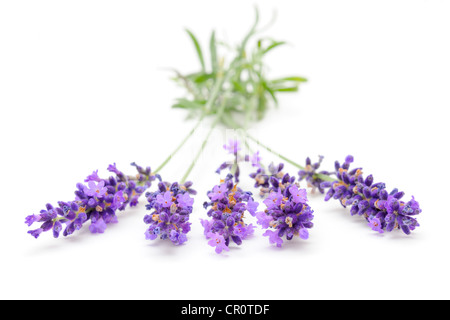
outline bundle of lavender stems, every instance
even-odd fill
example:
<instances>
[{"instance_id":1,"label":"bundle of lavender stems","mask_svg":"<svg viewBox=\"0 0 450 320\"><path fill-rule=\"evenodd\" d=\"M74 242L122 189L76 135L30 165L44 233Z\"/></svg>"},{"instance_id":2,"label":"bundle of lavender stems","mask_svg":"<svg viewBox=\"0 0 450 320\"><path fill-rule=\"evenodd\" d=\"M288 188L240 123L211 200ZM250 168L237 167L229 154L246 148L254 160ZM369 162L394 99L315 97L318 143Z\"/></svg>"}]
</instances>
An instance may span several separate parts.
<instances>
[{"instance_id":1,"label":"bundle of lavender stems","mask_svg":"<svg viewBox=\"0 0 450 320\"><path fill-rule=\"evenodd\" d=\"M404 200L405 193L396 189L388 189L384 182L375 182L373 175L364 176L361 168L350 168L354 161L353 156L347 156L342 164L336 160L333 170L320 170L324 156L320 156L314 164L307 156L304 166L277 152L247 132L253 123L264 120L268 108L278 106L278 94L298 91L301 84L308 80L303 77L294 75L273 79L267 78L267 66L263 63L267 54L284 45L285 41L279 41L260 35L259 14L256 9L256 20L236 49L217 40L214 30L209 39L209 64L196 36L188 29L187 33L194 45L199 60L200 68L197 72L185 74L175 70L174 81L185 89L186 95L176 100L172 107L187 112L188 117L197 119L194 126L160 165L154 170L131 163L137 172L128 175L119 170L115 163L107 167L110 177L100 177L97 170L88 175L81 184L77 182L73 198L68 201L59 201L56 205L46 204L44 209L25 218L27 226L38 224L38 228L27 231L35 238L50 230L55 238L69 236L87 225L91 233L104 233L110 223L118 223L118 212L137 205L141 197L145 197L147 213L144 217L143 236L149 240L169 240L175 245L182 245L187 242L192 223L199 223L203 226L206 243L213 247L216 253L228 252L231 245L239 246L248 238L253 235L256 228L262 228L270 244L281 247L284 242L297 238L307 240L312 229L315 212L308 202L308 192L320 192L326 201L334 198L353 215L358 215L365 219L372 230L381 233L399 230L408 235L419 226L416 216L422 211L413 195L409 201ZM225 160L213 174L218 176L218 183L209 190L202 200L204 209L199 219L191 220L191 215L196 212L194 205L197 195L192 182L187 180L215 129L239 131L240 139L233 139L224 145L224 158L231 155L232 159ZM174 158L202 124L207 122L211 124L192 162L187 167L182 179L163 180L160 171ZM265 150L282 162L278 164L261 162L260 150ZM247 179L254 184L253 190L242 190L240 179ZM243 175L243 163L250 164L252 172ZM296 172L285 172L286 164L295 168ZM248 215L256 219L256 225L249 222ZM256 152L251 151L251 144L257 148ZM248 148L242 153L243 144Z\"/></svg>"}]
</instances>

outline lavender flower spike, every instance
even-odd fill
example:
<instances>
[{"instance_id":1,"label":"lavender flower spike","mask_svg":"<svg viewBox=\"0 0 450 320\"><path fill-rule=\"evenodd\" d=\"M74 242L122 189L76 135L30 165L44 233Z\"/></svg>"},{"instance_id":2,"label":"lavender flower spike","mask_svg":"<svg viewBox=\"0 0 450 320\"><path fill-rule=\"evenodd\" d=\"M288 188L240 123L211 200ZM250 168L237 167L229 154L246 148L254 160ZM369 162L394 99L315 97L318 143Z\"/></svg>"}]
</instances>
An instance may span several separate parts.
<instances>
[{"instance_id":1,"label":"lavender flower spike","mask_svg":"<svg viewBox=\"0 0 450 320\"><path fill-rule=\"evenodd\" d=\"M246 211L255 216L257 208L259 204L252 198L252 193L241 190L237 185L233 183L233 175L229 173L223 181L222 179L220 184L215 186L208 194L210 201L204 203L204 209L210 208L207 213L210 220L200 219L205 231L204 234L209 241L209 245L215 247L215 252L220 253L223 251L229 251L229 246L232 240L236 245L241 245L242 241L246 239L254 233L254 225L248 224L244 221L244 214Z\"/></svg>"},{"instance_id":2,"label":"lavender flower spike","mask_svg":"<svg viewBox=\"0 0 450 320\"><path fill-rule=\"evenodd\" d=\"M305 189L301 189L295 181L295 177L282 173L283 163L275 167L272 163L269 167L270 175L266 175L263 169L259 168L257 172L250 175L256 182L255 187L261 187L261 195L266 197L264 201L267 209L256 213L257 222L263 229L267 229L263 235L269 237L270 243L274 244L278 247L282 247L283 237L287 240L292 240L295 235L305 240L309 238L309 229L313 227L312 221L314 217L312 208L307 203L307 193Z\"/></svg>"},{"instance_id":3,"label":"lavender flower spike","mask_svg":"<svg viewBox=\"0 0 450 320\"><path fill-rule=\"evenodd\" d=\"M85 179L86 185L80 183L76 184L75 199L68 202L59 201L57 208L48 203L45 210L41 210L39 214L34 214L26 217L25 222L29 227L34 223L41 223L41 227L27 232L37 239L42 232L52 230L53 236L58 239L61 231L63 231L63 236L67 236L82 228L83 225L89 221L91 222L89 229L92 233L103 233L109 223L115 223L118 221L116 215L117 211L125 210L128 205L133 206L137 205L139 197L151 184L158 176L151 173L150 167L144 168L140 167L133 163L132 165L136 167L138 172L136 176L127 176L117 169L116 165L109 165L108 170L114 173L115 177L112 176L107 179L103 179L99 177L97 171L95 171Z\"/></svg>"},{"instance_id":4,"label":"lavender flower spike","mask_svg":"<svg viewBox=\"0 0 450 320\"><path fill-rule=\"evenodd\" d=\"M358 215L362 216L368 221L368 225L375 231L382 233L385 231L390 232L395 229L400 229L406 234L410 234L419 224L415 216L421 213L421 208L413 196L411 200L406 202L401 200L404 196L404 192L399 192L397 188L388 193L384 183L375 183L372 174L364 178L361 168L349 169L353 159L352 155L347 157L342 165L336 161L335 165L337 181L331 182L322 182L321 187L328 190L325 196L325 202L332 198L339 200L342 206L346 207L350 205L350 211L351 215Z\"/></svg>"},{"instance_id":5,"label":"lavender flower spike","mask_svg":"<svg viewBox=\"0 0 450 320\"><path fill-rule=\"evenodd\" d=\"M311 188L311 192L314 193L318 189L320 193L324 194L324 190L321 186L321 183L324 182L317 174L329 176L331 174L327 171L323 171L317 172L321 164L324 157L319 155L319 160L313 164L308 156L306 160L305 167L298 172L299 176L299 181L306 180L307 186Z\"/></svg>"},{"instance_id":6,"label":"lavender flower spike","mask_svg":"<svg viewBox=\"0 0 450 320\"><path fill-rule=\"evenodd\" d=\"M167 239L171 240L173 244L180 245L186 242L187 238L186 234L190 231L190 226L189 217L192 212L193 208L194 199L188 195L197 193L191 187L193 182L187 182L180 186L177 181L171 184L167 182L160 182L158 185L158 191L154 192L149 192L146 194L148 202L146 206L147 210L154 210L144 217L144 222L149 225L145 233L146 240L154 240L158 237L163 240Z\"/></svg>"}]
</instances>

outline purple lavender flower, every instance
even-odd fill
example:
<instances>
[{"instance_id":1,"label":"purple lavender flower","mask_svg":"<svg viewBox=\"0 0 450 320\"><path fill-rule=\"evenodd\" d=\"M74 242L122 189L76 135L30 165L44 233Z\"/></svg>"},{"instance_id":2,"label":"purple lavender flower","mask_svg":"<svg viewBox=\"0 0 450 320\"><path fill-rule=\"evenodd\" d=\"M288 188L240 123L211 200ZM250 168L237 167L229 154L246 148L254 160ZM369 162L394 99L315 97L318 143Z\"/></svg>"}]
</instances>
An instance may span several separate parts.
<instances>
[{"instance_id":1,"label":"purple lavender flower","mask_svg":"<svg viewBox=\"0 0 450 320\"><path fill-rule=\"evenodd\" d=\"M256 213L256 217L258 222L258 224L260 224L263 229L268 229L271 225L274 220L274 218L263 211Z\"/></svg>"},{"instance_id":2,"label":"purple lavender flower","mask_svg":"<svg viewBox=\"0 0 450 320\"><path fill-rule=\"evenodd\" d=\"M166 208L171 206L173 202L172 197L172 193L169 191L167 191L163 194L158 194L156 198L156 202Z\"/></svg>"},{"instance_id":3,"label":"purple lavender flower","mask_svg":"<svg viewBox=\"0 0 450 320\"><path fill-rule=\"evenodd\" d=\"M307 191L304 189L299 189L297 185L294 185L289 188L289 191L292 197L292 200L296 203L306 203L307 201Z\"/></svg>"},{"instance_id":4,"label":"purple lavender flower","mask_svg":"<svg viewBox=\"0 0 450 320\"><path fill-rule=\"evenodd\" d=\"M283 197L283 193L282 195L281 190L278 190L278 192L271 192L269 195L263 202L267 207L267 209L270 209L278 206L281 204Z\"/></svg>"},{"instance_id":5,"label":"purple lavender flower","mask_svg":"<svg viewBox=\"0 0 450 320\"><path fill-rule=\"evenodd\" d=\"M229 248L226 243L225 239L222 235L215 233L209 232L206 236L210 239L208 243L210 246L215 247L215 251L218 255L219 254L223 251L229 251Z\"/></svg>"},{"instance_id":6,"label":"purple lavender flower","mask_svg":"<svg viewBox=\"0 0 450 320\"><path fill-rule=\"evenodd\" d=\"M179 194L177 195L177 199L178 205L182 208L190 207L193 205L194 201L194 199L190 197L188 193L182 193L184 194Z\"/></svg>"},{"instance_id":7,"label":"purple lavender flower","mask_svg":"<svg viewBox=\"0 0 450 320\"><path fill-rule=\"evenodd\" d=\"M103 197L107 191L107 189L105 186L105 181L101 181L96 184L93 180L89 180L88 183L88 187L85 186L84 189L84 193L88 196L94 197L94 196L98 198Z\"/></svg>"},{"instance_id":8,"label":"purple lavender flower","mask_svg":"<svg viewBox=\"0 0 450 320\"><path fill-rule=\"evenodd\" d=\"M254 198L249 198L249 199L247 203L247 209L249 213L253 216L255 216L257 209L259 205L260 204L252 199Z\"/></svg>"},{"instance_id":9,"label":"purple lavender flower","mask_svg":"<svg viewBox=\"0 0 450 320\"><path fill-rule=\"evenodd\" d=\"M43 231L43 229L42 228L38 228L38 229L28 231L29 235L30 234L37 239L39 236Z\"/></svg>"},{"instance_id":10,"label":"purple lavender flower","mask_svg":"<svg viewBox=\"0 0 450 320\"><path fill-rule=\"evenodd\" d=\"M98 175L98 170L95 170L91 175L87 176L87 178L83 181L86 182L93 181L100 182L102 180Z\"/></svg>"},{"instance_id":11,"label":"purple lavender flower","mask_svg":"<svg viewBox=\"0 0 450 320\"><path fill-rule=\"evenodd\" d=\"M228 143L223 146L225 150L227 150L229 154L233 154L233 159L222 163L216 171L219 175L223 170L228 169L233 176L235 183L239 183L240 169L240 163L243 161L247 162L251 160L257 167L259 159L259 153L255 154L252 156L247 155L243 155L238 151L241 151L240 142L241 141L230 139Z\"/></svg>"},{"instance_id":12,"label":"purple lavender flower","mask_svg":"<svg viewBox=\"0 0 450 320\"><path fill-rule=\"evenodd\" d=\"M300 189L298 183L295 182L295 177L282 173L283 163L276 166L272 164L268 167L270 175L265 175L264 170L259 168L257 172L250 176L256 180L255 187L261 187L262 191L260 195L267 198L263 201L266 206L265 210L256 213L257 223L264 229L268 229L263 235L269 237L270 243L275 244L279 247L283 244L282 238L285 236L287 240L291 240L294 236L298 236L302 239L306 240L309 236L308 229L313 227L312 221L314 217L312 208L307 203L307 193L305 189Z\"/></svg>"},{"instance_id":13,"label":"purple lavender flower","mask_svg":"<svg viewBox=\"0 0 450 320\"><path fill-rule=\"evenodd\" d=\"M325 181L317 174L328 176L331 174L327 171L323 171L317 172L323 160L324 156L319 156L319 161L313 164L312 163L309 157L306 159L305 168L298 172L299 176L299 181L306 180L308 187L312 188L311 192L314 193L317 188L320 193L324 193L324 189L321 187L321 183Z\"/></svg>"},{"instance_id":14,"label":"purple lavender flower","mask_svg":"<svg viewBox=\"0 0 450 320\"><path fill-rule=\"evenodd\" d=\"M268 168L268 173L264 168L260 166L258 167L257 171L250 174L250 177L256 181L254 187L260 189L260 197L266 197L274 187L271 181L278 181L283 178L284 174L282 171L284 167L283 163L278 164L280 165L275 165L271 163Z\"/></svg>"},{"instance_id":15,"label":"purple lavender flower","mask_svg":"<svg viewBox=\"0 0 450 320\"><path fill-rule=\"evenodd\" d=\"M227 191L227 187L226 184L222 184L220 185L216 185L213 189L208 195L212 201L215 201L223 199L225 196Z\"/></svg>"},{"instance_id":16,"label":"purple lavender flower","mask_svg":"<svg viewBox=\"0 0 450 320\"><path fill-rule=\"evenodd\" d=\"M115 209L117 209L123 206L123 205L126 201L123 190L119 190L121 191L116 192L113 197L113 201L111 207Z\"/></svg>"},{"instance_id":17,"label":"purple lavender flower","mask_svg":"<svg viewBox=\"0 0 450 320\"><path fill-rule=\"evenodd\" d=\"M30 215L26 217L25 223L29 226L30 226L35 222L39 221L41 217L40 215L36 215L32 214L34 215Z\"/></svg>"},{"instance_id":18,"label":"purple lavender flower","mask_svg":"<svg viewBox=\"0 0 450 320\"><path fill-rule=\"evenodd\" d=\"M131 206L136 205L141 194L148 188L157 176L151 173L150 168L143 169L135 176L127 176L118 170L116 164L108 166L108 170L115 173L116 177L110 177L107 179L101 179L98 175L98 171L95 171L85 179L86 185L80 183L76 184L75 199L67 202L59 201L57 208L48 203L45 210L41 210L39 214L30 215L25 219L25 223L30 226L34 223L41 223L41 227L35 230L27 232L36 238L43 232L52 230L54 238L58 238L62 230L64 237L73 234L76 230L80 230L85 223L89 221L91 222L89 229L92 233L103 233L109 223L116 223L118 220L116 214L117 210L125 210L128 204Z\"/></svg>"},{"instance_id":19,"label":"purple lavender flower","mask_svg":"<svg viewBox=\"0 0 450 320\"><path fill-rule=\"evenodd\" d=\"M194 199L190 197L190 194L196 194L195 190L191 189L192 182L187 182L180 186L177 182L171 184L167 182L160 182L158 185L158 191L154 192L150 192L146 194L148 202L146 206L147 210L154 210L144 217L144 222L149 225L145 233L146 240L154 240L158 238L163 240L167 239L171 240L173 244L180 245L186 242L187 238L186 234L190 231L190 226L189 217L192 212L193 208Z\"/></svg>"},{"instance_id":20,"label":"purple lavender flower","mask_svg":"<svg viewBox=\"0 0 450 320\"><path fill-rule=\"evenodd\" d=\"M420 224L413 216L418 215L421 211L419 204L414 198L407 202L400 200L404 196L404 192L399 192L397 188L388 193L384 183L374 183L374 177L370 175L364 178L361 168L349 170L351 164L354 160L352 156L347 156L343 164L335 162L336 175L337 179L333 182L322 182L321 187L328 190L325 196L325 202L332 198L339 200L343 207L351 206L350 211L351 215L358 215L362 216L368 221L368 225L374 230L381 233L385 231L390 232L395 229L401 229L405 234L409 234Z\"/></svg>"},{"instance_id":21,"label":"purple lavender flower","mask_svg":"<svg viewBox=\"0 0 450 320\"><path fill-rule=\"evenodd\" d=\"M229 139L228 144L226 144L223 146L225 150L232 154L237 154L241 149L240 145L240 141L233 139Z\"/></svg>"},{"instance_id":22,"label":"purple lavender flower","mask_svg":"<svg viewBox=\"0 0 450 320\"><path fill-rule=\"evenodd\" d=\"M205 236L210 232L213 222L212 220L210 221L206 219L200 219L201 223L202 227L203 225L204 230L204 234Z\"/></svg>"},{"instance_id":23,"label":"purple lavender flower","mask_svg":"<svg viewBox=\"0 0 450 320\"><path fill-rule=\"evenodd\" d=\"M276 244L277 247L281 247L283 242L283 241L279 236L279 232L270 230L266 230L263 236L268 236L269 238L269 242L272 244Z\"/></svg>"},{"instance_id":24,"label":"purple lavender flower","mask_svg":"<svg viewBox=\"0 0 450 320\"><path fill-rule=\"evenodd\" d=\"M220 184L215 186L212 191L206 193L211 201L203 203L206 210L210 207L207 214L210 220L201 219L202 226L204 227L205 236L211 240L207 243L212 246L216 247L216 252L220 253L224 250L228 251L230 240L239 245L247 238L254 233L254 226L244 221L244 214L247 210L253 216L259 204L253 199L250 192L245 192L233 183L233 175L228 174L225 180L222 180ZM218 195L218 190L221 190L220 197Z\"/></svg>"},{"instance_id":25,"label":"purple lavender flower","mask_svg":"<svg viewBox=\"0 0 450 320\"><path fill-rule=\"evenodd\" d=\"M174 243L180 245L186 242L187 241L187 237L185 233L176 231L177 230L172 230L169 235L169 239Z\"/></svg>"},{"instance_id":26,"label":"purple lavender flower","mask_svg":"<svg viewBox=\"0 0 450 320\"><path fill-rule=\"evenodd\" d=\"M374 218L370 219L368 225L373 229L371 230L378 231L379 233L383 233L384 231L382 227L382 224L379 218L373 217Z\"/></svg>"},{"instance_id":27,"label":"purple lavender flower","mask_svg":"<svg viewBox=\"0 0 450 320\"><path fill-rule=\"evenodd\" d=\"M257 152L250 156L250 161L253 167L257 167L260 168L261 166L261 158L259 154L259 151L257 151Z\"/></svg>"},{"instance_id":28,"label":"purple lavender flower","mask_svg":"<svg viewBox=\"0 0 450 320\"><path fill-rule=\"evenodd\" d=\"M93 233L104 233L107 227L107 225L103 219L101 218L99 218L99 219L92 223L91 224L89 227L90 232Z\"/></svg>"}]
</instances>

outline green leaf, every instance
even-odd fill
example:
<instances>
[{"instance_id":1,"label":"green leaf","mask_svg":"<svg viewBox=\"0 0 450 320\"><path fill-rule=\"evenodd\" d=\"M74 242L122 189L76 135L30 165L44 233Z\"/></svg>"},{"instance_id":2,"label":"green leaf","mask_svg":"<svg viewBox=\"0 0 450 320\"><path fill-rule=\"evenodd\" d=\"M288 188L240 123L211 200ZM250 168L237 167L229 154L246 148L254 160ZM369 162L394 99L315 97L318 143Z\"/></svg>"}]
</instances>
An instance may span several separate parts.
<instances>
[{"instance_id":1,"label":"green leaf","mask_svg":"<svg viewBox=\"0 0 450 320\"><path fill-rule=\"evenodd\" d=\"M278 106L278 99L277 99L274 91L269 87L265 81L262 81L261 83L269 95L270 95L276 106Z\"/></svg>"},{"instance_id":2,"label":"green leaf","mask_svg":"<svg viewBox=\"0 0 450 320\"><path fill-rule=\"evenodd\" d=\"M189 35L191 39L192 40L198 55L202 69L203 72L206 72L204 59L203 55L202 50L198 41L194 34L188 29L185 29L186 31Z\"/></svg>"},{"instance_id":3,"label":"green leaf","mask_svg":"<svg viewBox=\"0 0 450 320\"><path fill-rule=\"evenodd\" d=\"M256 31L256 26L258 25L259 19L259 12L256 6L255 9L255 21L252 27L245 37L244 38L239 48L239 56L241 57L245 57L245 49L248 41L251 37Z\"/></svg>"},{"instance_id":4,"label":"green leaf","mask_svg":"<svg viewBox=\"0 0 450 320\"><path fill-rule=\"evenodd\" d=\"M273 88L271 89L275 92L297 92L299 90L298 86L294 86L296 87L285 87Z\"/></svg>"},{"instance_id":5,"label":"green leaf","mask_svg":"<svg viewBox=\"0 0 450 320\"><path fill-rule=\"evenodd\" d=\"M201 73L195 73L187 75L184 77L197 84L201 84L210 79L214 78L214 74L212 74L200 72Z\"/></svg>"},{"instance_id":6,"label":"green leaf","mask_svg":"<svg viewBox=\"0 0 450 320\"><path fill-rule=\"evenodd\" d=\"M274 84L279 83L291 81L292 82L307 82L307 79L302 77L294 76L290 76L292 77L287 77L271 80L270 82Z\"/></svg>"},{"instance_id":7,"label":"green leaf","mask_svg":"<svg viewBox=\"0 0 450 320\"><path fill-rule=\"evenodd\" d=\"M286 44L286 42L284 41L273 41L271 45L270 45L265 49L262 51L262 54L266 54L267 53L273 49L279 46Z\"/></svg>"},{"instance_id":8,"label":"green leaf","mask_svg":"<svg viewBox=\"0 0 450 320\"><path fill-rule=\"evenodd\" d=\"M211 63L212 73L216 73L218 69L218 68L217 47L215 35L215 31L212 31L211 37L210 40L210 45Z\"/></svg>"},{"instance_id":9,"label":"green leaf","mask_svg":"<svg viewBox=\"0 0 450 320\"><path fill-rule=\"evenodd\" d=\"M234 89L234 90L244 94L248 93L247 92L242 82L233 80L230 82L232 82Z\"/></svg>"},{"instance_id":10,"label":"green leaf","mask_svg":"<svg viewBox=\"0 0 450 320\"><path fill-rule=\"evenodd\" d=\"M193 101L183 98L179 98L178 100L177 98L177 103L172 106L172 108L192 109L199 109L203 108L204 104L205 104L204 101Z\"/></svg>"}]
</instances>

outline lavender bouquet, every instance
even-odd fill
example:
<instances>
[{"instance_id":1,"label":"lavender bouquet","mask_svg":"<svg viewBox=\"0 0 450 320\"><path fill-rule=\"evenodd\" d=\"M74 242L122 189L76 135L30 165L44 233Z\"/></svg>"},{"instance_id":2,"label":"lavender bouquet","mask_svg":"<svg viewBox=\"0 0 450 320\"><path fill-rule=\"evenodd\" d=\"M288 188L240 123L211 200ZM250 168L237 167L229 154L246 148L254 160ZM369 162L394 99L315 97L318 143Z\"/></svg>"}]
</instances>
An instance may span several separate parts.
<instances>
[{"instance_id":1,"label":"lavender bouquet","mask_svg":"<svg viewBox=\"0 0 450 320\"><path fill-rule=\"evenodd\" d=\"M25 222L28 226L38 223L40 227L27 232L37 239L42 232L52 231L54 237L71 235L88 222L91 233L103 233L109 223L117 223L117 212L138 204L139 199L144 193L148 201L146 208L151 212L143 217L146 225L145 239L169 239L176 246L185 243L190 229L196 191L191 188L193 183L187 179L209 140L213 130L221 127L239 131L248 150L253 143L281 159L283 163L266 167L262 165L259 151L241 155L239 142L232 140L225 147L234 157L234 161L221 164L217 171L229 170L228 175L207 193L209 200L203 204L209 218L201 220L207 238L218 253L229 250L231 241L238 245L253 233L255 227L246 221L244 212L254 216L271 243L281 246L284 239L291 240L296 236L306 240L313 225L314 211L308 204L307 191L299 186L304 180L313 193L317 191L325 195L326 202L332 198L338 200L343 207L349 207L351 215L363 216L371 228L381 233L399 229L408 235L419 226L416 216L422 211L414 196L408 201L403 201L404 193L394 189L388 192L384 183L375 183L372 174L364 178L361 168L349 169L354 157L348 156L342 165L336 162L334 171L319 170L324 156L314 163L308 157L304 166L275 151L247 132L252 123L263 120L270 106L278 106L278 94L296 92L307 79L301 76L293 75L272 79L267 76L266 56L274 50L283 46L286 42L260 35L265 28L259 26L259 13L256 9L255 21L248 32L236 47L217 40L214 30L209 39L209 58L205 54L199 41L191 30L186 31L192 41L199 60L200 70L187 74L174 70L174 81L185 89L186 94L176 100L172 107L186 111L188 118L196 118L197 122L155 171L132 164L137 170L137 175L126 175L117 169L115 164L109 166L107 170L115 175L101 179L96 170L81 183L76 184L75 198L69 201L59 201L56 207L48 203L43 211L26 217ZM204 121L210 121L210 127L193 159L179 182L163 182L159 173L182 148ZM262 211L256 211L259 204L250 192L238 187L241 170L239 163L243 161L250 162L257 171L250 174L266 208ZM298 177L282 172L285 163L299 170ZM157 190L150 190L154 179L159 179Z\"/></svg>"}]
</instances>

